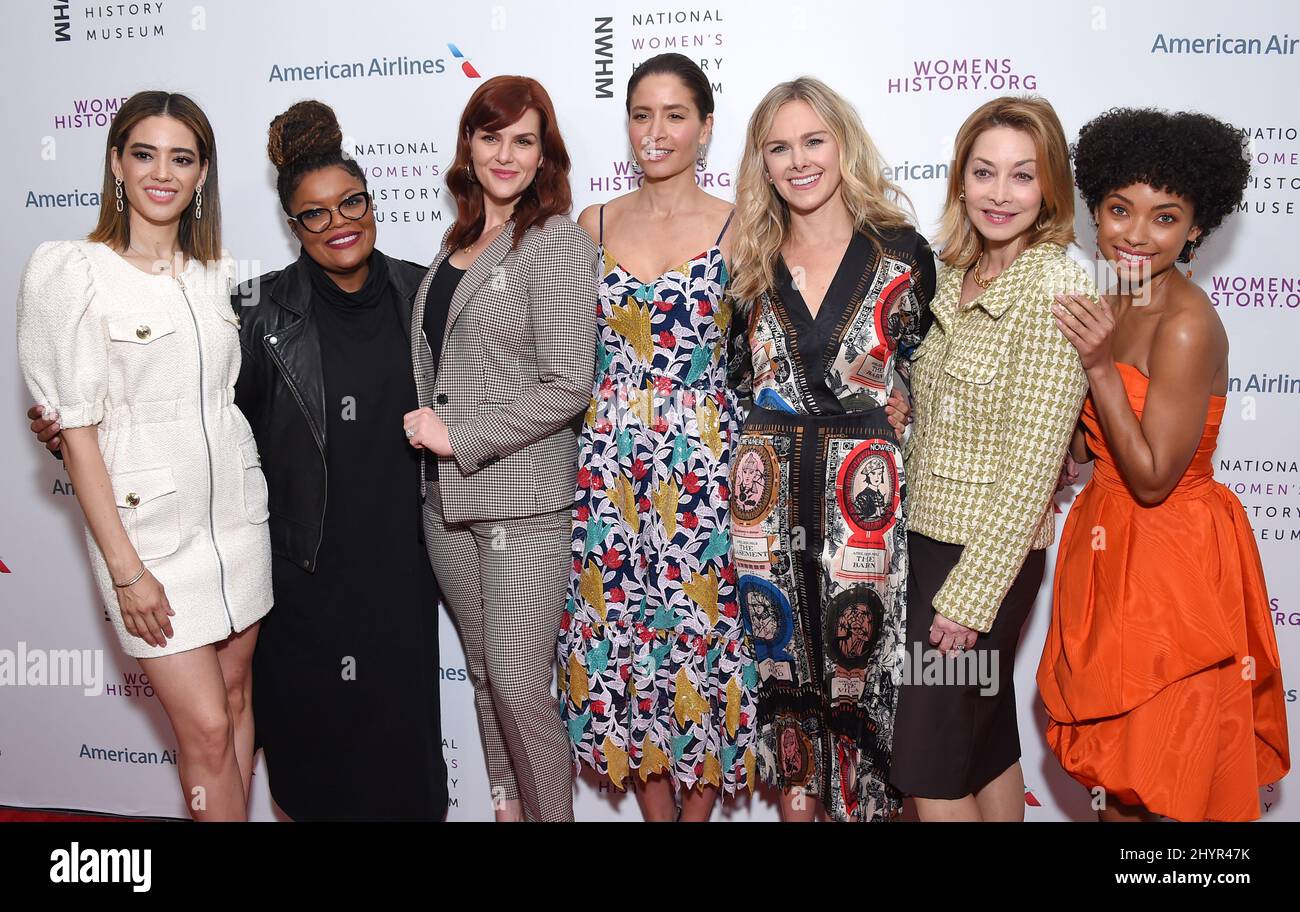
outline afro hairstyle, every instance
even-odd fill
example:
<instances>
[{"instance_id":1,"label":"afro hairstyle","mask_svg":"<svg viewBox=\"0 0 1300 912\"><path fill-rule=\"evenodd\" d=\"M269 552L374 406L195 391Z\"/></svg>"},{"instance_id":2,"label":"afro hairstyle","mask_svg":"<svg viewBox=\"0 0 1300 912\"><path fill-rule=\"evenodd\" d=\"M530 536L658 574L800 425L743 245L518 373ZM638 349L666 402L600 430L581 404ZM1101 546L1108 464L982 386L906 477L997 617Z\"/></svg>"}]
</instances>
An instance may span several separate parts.
<instances>
[{"instance_id":1,"label":"afro hairstyle","mask_svg":"<svg viewBox=\"0 0 1300 912\"><path fill-rule=\"evenodd\" d=\"M1112 108L1084 124L1072 149L1076 182L1090 212L1095 213L1102 200L1117 189L1140 183L1188 199L1194 207L1193 224L1201 229L1201 235L1182 250L1178 261L1187 263L1193 250L1239 205L1249 178L1250 160L1247 143L1241 131L1208 115L1190 112L1171 113L1153 108Z\"/></svg>"}]
</instances>

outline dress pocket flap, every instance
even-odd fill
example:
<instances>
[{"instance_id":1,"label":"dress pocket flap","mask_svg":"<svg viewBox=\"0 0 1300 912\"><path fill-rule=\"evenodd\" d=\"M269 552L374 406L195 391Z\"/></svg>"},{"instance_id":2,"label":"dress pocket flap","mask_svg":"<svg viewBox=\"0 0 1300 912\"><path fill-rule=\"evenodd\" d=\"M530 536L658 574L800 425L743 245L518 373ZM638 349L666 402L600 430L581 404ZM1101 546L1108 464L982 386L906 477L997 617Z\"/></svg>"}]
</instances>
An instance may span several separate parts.
<instances>
[{"instance_id":1,"label":"dress pocket flap","mask_svg":"<svg viewBox=\"0 0 1300 912\"><path fill-rule=\"evenodd\" d=\"M951 480L981 484L990 484L997 480L997 464L974 457L948 453L940 453L932 456L929 465L930 470L934 475Z\"/></svg>"},{"instance_id":2,"label":"dress pocket flap","mask_svg":"<svg viewBox=\"0 0 1300 912\"><path fill-rule=\"evenodd\" d=\"M249 469L261 466L260 455L256 443L255 437L250 437L239 446L243 469Z\"/></svg>"},{"instance_id":3,"label":"dress pocket flap","mask_svg":"<svg viewBox=\"0 0 1300 912\"><path fill-rule=\"evenodd\" d=\"M175 331L170 316L164 313L141 313L113 318L108 321L108 332L111 340L142 344L148 344Z\"/></svg>"},{"instance_id":4,"label":"dress pocket flap","mask_svg":"<svg viewBox=\"0 0 1300 912\"><path fill-rule=\"evenodd\" d=\"M992 382L998 372L1001 362L1000 357L981 357L980 353L950 348L949 354L944 366L945 372L956 379L969 383L984 385Z\"/></svg>"},{"instance_id":5,"label":"dress pocket flap","mask_svg":"<svg viewBox=\"0 0 1300 912\"><path fill-rule=\"evenodd\" d=\"M133 509L162 496L177 492L170 466L128 472L115 476L112 481L116 504L120 507Z\"/></svg>"}]
</instances>

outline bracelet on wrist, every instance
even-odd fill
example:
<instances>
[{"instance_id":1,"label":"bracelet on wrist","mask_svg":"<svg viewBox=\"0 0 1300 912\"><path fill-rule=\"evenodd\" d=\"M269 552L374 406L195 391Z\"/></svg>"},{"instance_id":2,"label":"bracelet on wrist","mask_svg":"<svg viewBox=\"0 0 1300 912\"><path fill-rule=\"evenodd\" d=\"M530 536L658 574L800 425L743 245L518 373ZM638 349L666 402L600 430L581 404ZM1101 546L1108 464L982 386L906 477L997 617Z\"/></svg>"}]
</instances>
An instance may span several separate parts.
<instances>
[{"instance_id":1,"label":"bracelet on wrist","mask_svg":"<svg viewBox=\"0 0 1300 912\"><path fill-rule=\"evenodd\" d=\"M141 567L138 573L128 581L122 583L114 582L113 583L114 588L121 589L128 588L140 580L146 572L146 569L142 562Z\"/></svg>"}]
</instances>

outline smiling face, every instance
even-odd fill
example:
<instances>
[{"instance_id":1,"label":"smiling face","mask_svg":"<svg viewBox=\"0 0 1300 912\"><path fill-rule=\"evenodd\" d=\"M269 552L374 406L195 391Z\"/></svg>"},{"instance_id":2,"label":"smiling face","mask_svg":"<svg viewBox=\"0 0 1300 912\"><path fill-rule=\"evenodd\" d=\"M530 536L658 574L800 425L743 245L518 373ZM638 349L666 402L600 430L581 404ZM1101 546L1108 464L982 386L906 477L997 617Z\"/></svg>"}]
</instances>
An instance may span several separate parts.
<instances>
[{"instance_id":1,"label":"smiling face","mask_svg":"<svg viewBox=\"0 0 1300 912\"><path fill-rule=\"evenodd\" d=\"M1188 241L1196 241L1202 232L1194 223L1195 212L1191 200L1140 183L1113 190L1103 199L1096 212L1098 249L1113 266L1121 280L1136 284L1171 269Z\"/></svg>"},{"instance_id":2,"label":"smiling face","mask_svg":"<svg viewBox=\"0 0 1300 912\"><path fill-rule=\"evenodd\" d=\"M825 123L807 102L793 99L779 107L762 147L764 167L778 193L794 212L804 214L817 210L839 191L841 180L839 144Z\"/></svg>"},{"instance_id":3,"label":"smiling face","mask_svg":"<svg viewBox=\"0 0 1300 912\"><path fill-rule=\"evenodd\" d=\"M199 144L193 131L182 122L172 117L155 115L143 119L132 128L121 151L113 149L111 165L115 178L122 180L124 197L133 215L156 225L176 223L193 200L195 188L201 185L207 174L207 164L199 160Z\"/></svg>"},{"instance_id":4,"label":"smiling face","mask_svg":"<svg viewBox=\"0 0 1300 912\"><path fill-rule=\"evenodd\" d=\"M712 113L702 119L690 90L682 80L673 74L657 73L643 77L637 84L630 98L628 135L637 163L649 179L664 179L694 168L702 146L707 145L711 136L713 120Z\"/></svg>"},{"instance_id":5,"label":"smiling face","mask_svg":"<svg viewBox=\"0 0 1300 912\"><path fill-rule=\"evenodd\" d=\"M367 207L365 215L356 220L350 220L337 211L331 212L328 227L318 233L307 230L294 221L289 222L291 229L309 256L326 271L337 274L351 274L365 265L374 249L376 234L373 208ZM330 166L307 173L300 181L290 203L291 212L297 215L313 209L331 209L366 191L362 181L342 167Z\"/></svg>"},{"instance_id":6,"label":"smiling face","mask_svg":"<svg viewBox=\"0 0 1300 912\"><path fill-rule=\"evenodd\" d=\"M517 199L532 183L544 161L541 151L541 118L536 109L529 109L514 123L501 129L492 131L476 129L470 140L470 157L475 179L482 187L486 197L498 204L507 205Z\"/></svg>"},{"instance_id":7,"label":"smiling face","mask_svg":"<svg viewBox=\"0 0 1300 912\"><path fill-rule=\"evenodd\" d=\"M987 129L976 138L963 173L966 215L986 242L1005 243L1030 230L1037 222L1044 198L1038 178L1037 152L1032 137L1024 131L1004 126Z\"/></svg>"}]
</instances>

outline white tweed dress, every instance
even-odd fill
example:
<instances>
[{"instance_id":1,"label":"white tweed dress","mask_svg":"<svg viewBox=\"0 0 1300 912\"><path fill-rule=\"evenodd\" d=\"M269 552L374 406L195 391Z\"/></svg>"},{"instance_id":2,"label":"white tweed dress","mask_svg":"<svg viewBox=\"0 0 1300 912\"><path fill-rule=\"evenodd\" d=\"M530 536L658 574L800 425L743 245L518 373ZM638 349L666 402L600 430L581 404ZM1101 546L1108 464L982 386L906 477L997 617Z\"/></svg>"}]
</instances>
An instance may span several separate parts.
<instances>
[{"instance_id":1,"label":"white tweed dress","mask_svg":"<svg viewBox=\"0 0 1300 912\"><path fill-rule=\"evenodd\" d=\"M19 363L35 401L58 409L63 428L95 426L122 523L140 558L163 586L173 611L174 637L161 649L126 631L105 561L87 528L86 537L93 571L125 653L142 658L170 655L220 641L258 621L272 606L268 497L257 448L249 423L234 405L234 384L241 366L238 324L229 302L234 263L227 258L209 268L193 261L179 277L144 274L103 244L84 240L43 243L32 256L22 278L17 309Z\"/></svg>"}]
</instances>

